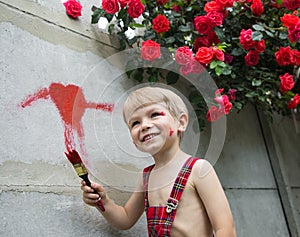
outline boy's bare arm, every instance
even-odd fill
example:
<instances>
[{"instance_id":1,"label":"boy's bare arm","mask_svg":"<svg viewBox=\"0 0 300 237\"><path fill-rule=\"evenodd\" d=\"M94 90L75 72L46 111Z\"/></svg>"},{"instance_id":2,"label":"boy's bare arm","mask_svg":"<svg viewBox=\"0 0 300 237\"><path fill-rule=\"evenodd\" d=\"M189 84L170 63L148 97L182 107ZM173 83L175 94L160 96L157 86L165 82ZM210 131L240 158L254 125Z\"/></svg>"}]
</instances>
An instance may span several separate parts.
<instances>
[{"instance_id":1,"label":"boy's bare arm","mask_svg":"<svg viewBox=\"0 0 300 237\"><path fill-rule=\"evenodd\" d=\"M205 207L211 223L217 237L236 237L234 222L228 201L215 171L211 165L207 161L203 160L197 165L196 163L195 171L195 182L196 188ZM206 164L199 165L202 161Z\"/></svg>"},{"instance_id":2,"label":"boy's bare arm","mask_svg":"<svg viewBox=\"0 0 300 237\"><path fill-rule=\"evenodd\" d=\"M144 196L143 192L134 192L129 199L124 207L116 204L106 195L104 188L100 185L96 183L92 183L92 188L85 185L84 180L82 183L83 196L83 200L86 204L97 207L96 203L99 196L92 191L95 190L101 195L105 207L105 211L101 212L105 219L113 226L119 229L125 230L131 228L135 224L142 214L144 210Z\"/></svg>"}]
</instances>

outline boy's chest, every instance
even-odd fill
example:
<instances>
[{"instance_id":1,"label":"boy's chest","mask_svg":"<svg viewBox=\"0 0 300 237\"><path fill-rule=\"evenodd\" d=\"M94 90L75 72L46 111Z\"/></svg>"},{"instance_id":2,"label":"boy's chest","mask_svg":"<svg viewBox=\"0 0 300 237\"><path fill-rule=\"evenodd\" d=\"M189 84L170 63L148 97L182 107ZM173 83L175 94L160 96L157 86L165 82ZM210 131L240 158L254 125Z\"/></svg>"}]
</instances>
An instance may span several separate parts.
<instances>
[{"instance_id":1,"label":"boy's chest","mask_svg":"<svg viewBox=\"0 0 300 237\"><path fill-rule=\"evenodd\" d=\"M173 179L169 178L169 179L165 177L166 178L162 178L159 180L153 180L149 179L148 190L148 198L149 206L166 206L167 201L170 196L172 191L175 187L174 186L175 176ZM192 181L189 179L183 191L183 192L188 193L194 192L191 183ZM153 181L158 181L156 182Z\"/></svg>"}]
</instances>

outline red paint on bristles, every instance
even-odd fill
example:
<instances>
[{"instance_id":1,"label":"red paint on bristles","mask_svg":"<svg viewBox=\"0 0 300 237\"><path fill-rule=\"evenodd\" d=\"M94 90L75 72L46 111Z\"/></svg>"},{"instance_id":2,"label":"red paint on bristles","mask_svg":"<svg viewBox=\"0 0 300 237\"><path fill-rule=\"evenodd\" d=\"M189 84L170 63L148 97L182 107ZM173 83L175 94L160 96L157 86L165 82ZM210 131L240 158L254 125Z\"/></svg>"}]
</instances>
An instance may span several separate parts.
<instances>
[{"instance_id":1,"label":"red paint on bristles","mask_svg":"<svg viewBox=\"0 0 300 237\"><path fill-rule=\"evenodd\" d=\"M77 164L81 164L82 162L82 161L77 151L75 150L71 150L73 151L68 151L68 154L66 151L65 153L68 159L73 165Z\"/></svg>"},{"instance_id":2,"label":"red paint on bristles","mask_svg":"<svg viewBox=\"0 0 300 237\"><path fill-rule=\"evenodd\" d=\"M165 112L161 112L159 113L161 116L165 116L167 114Z\"/></svg>"}]
</instances>

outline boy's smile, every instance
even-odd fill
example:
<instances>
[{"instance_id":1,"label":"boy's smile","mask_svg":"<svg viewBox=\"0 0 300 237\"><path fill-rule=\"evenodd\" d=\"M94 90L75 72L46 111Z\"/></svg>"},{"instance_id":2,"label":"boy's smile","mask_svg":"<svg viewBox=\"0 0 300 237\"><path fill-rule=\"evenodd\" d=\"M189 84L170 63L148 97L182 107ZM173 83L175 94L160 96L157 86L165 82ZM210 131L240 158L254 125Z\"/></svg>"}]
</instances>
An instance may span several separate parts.
<instances>
[{"instance_id":1,"label":"boy's smile","mask_svg":"<svg viewBox=\"0 0 300 237\"><path fill-rule=\"evenodd\" d=\"M150 153L148 154L154 155L168 147L174 143L177 134L178 124L172 116L166 107L162 104L153 104L138 109L133 112L130 116L128 124L133 142L140 151ZM177 131L173 133L169 131Z\"/></svg>"}]
</instances>

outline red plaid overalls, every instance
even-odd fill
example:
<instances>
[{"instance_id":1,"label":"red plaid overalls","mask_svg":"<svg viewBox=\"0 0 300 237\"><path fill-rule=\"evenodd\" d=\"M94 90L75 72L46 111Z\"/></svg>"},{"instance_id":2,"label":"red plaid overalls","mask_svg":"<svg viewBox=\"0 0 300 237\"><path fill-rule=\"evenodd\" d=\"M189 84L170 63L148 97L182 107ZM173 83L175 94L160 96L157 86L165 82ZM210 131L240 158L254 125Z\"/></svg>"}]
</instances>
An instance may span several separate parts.
<instances>
[{"instance_id":1,"label":"red plaid overalls","mask_svg":"<svg viewBox=\"0 0 300 237\"><path fill-rule=\"evenodd\" d=\"M143 172L144 187L145 199L145 209L147 217L148 229L148 233L150 237L155 237L170 236L170 232L172 224L175 218L176 213L176 209L190 174L194 164L199 158L190 157L186 160L179 173L174 183L170 196L167 201L167 206L149 206L148 197L148 182L150 173L154 166L154 165L145 168Z\"/></svg>"}]
</instances>

